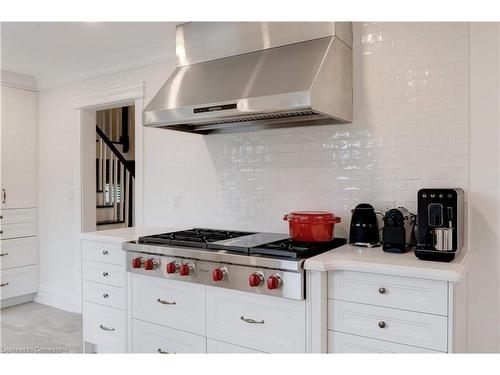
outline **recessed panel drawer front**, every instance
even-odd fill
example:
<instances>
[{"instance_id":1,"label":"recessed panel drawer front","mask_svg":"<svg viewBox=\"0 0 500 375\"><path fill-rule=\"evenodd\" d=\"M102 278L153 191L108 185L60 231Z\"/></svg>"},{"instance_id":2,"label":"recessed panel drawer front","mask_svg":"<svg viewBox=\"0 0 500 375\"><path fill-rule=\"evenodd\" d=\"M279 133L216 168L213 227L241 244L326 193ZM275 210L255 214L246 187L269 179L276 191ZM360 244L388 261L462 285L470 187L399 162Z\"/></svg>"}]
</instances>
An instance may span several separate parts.
<instances>
[{"instance_id":1,"label":"recessed panel drawer front","mask_svg":"<svg viewBox=\"0 0 500 375\"><path fill-rule=\"evenodd\" d=\"M127 351L127 334L126 313L125 311L103 306L89 302L84 301L83 306L83 335L84 341L94 344L99 348L106 352L123 353Z\"/></svg>"},{"instance_id":2,"label":"recessed panel drawer front","mask_svg":"<svg viewBox=\"0 0 500 375\"><path fill-rule=\"evenodd\" d=\"M157 324L201 335L205 335L206 331L205 318L205 286L192 283L173 280L168 280L144 275L132 274L132 316L136 318Z\"/></svg>"},{"instance_id":3,"label":"recessed panel drawer front","mask_svg":"<svg viewBox=\"0 0 500 375\"><path fill-rule=\"evenodd\" d=\"M139 320L133 319L133 353L154 353L165 354L188 353L206 353L206 337L146 322Z\"/></svg>"},{"instance_id":4,"label":"recessed panel drawer front","mask_svg":"<svg viewBox=\"0 0 500 375\"><path fill-rule=\"evenodd\" d=\"M328 331L328 353L439 353L439 352L431 350L405 345L379 340L354 335L331 331Z\"/></svg>"},{"instance_id":5,"label":"recessed panel drawer front","mask_svg":"<svg viewBox=\"0 0 500 375\"><path fill-rule=\"evenodd\" d=\"M125 268L121 266L85 260L83 262L83 270L82 272L84 280L92 281L106 284L123 288L125 287Z\"/></svg>"},{"instance_id":6,"label":"recessed panel drawer front","mask_svg":"<svg viewBox=\"0 0 500 375\"><path fill-rule=\"evenodd\" d=\"M123 288L87 281L83 281L82 289L83 291L83 299L91 302L120 309L126 309L126 296L125 289Z\"/></svg>"},{"instance_id":7,"label":"recessed panel drawer front","mask_svg":"<svg viewBox=\"0 0 500 375\"><path fill-rule=\"evenodd\" d=\"M447 317L388 308L334 300L329 299L328 304L328 329L330 330L372 338L444 352L447 352Z\"/></svg>"},{"instance_id":8,"label":"recessed panel drawer front","mask_svg":"<svg viewBox=\"0 0 500 375\"><path fill-rule=\"evenodd\" d=\"M0 299L5 299L29 294L37 292L38 288L38 265L29 266L14 268L0 271Z\"/></svg>"},{"instance_id":9,"label":"recessed panel drawer front","mask_svg":"<svg viewBox=\"0 0 500 375\"><path fill-rule=\"evenodd\" d=\"M38 262L37 239L36 237L29 237L25 238L3 240L0 245L0 268L2 270L11 268L37 264Z\"/></svg>"},{"instance_id":10,"label":"recessed panel drawer front","mask_svg":"<svg viewBox=\"0 0 500 375\"><path fill-rule=\"evenodd\" d=\"M14 209L0 210L0 224L4 225L5 224L30 223L36 223L36 208L30 208L28 209Z\"/></svg>"},{"instance_id":11,"label":"recessed panel drawer front","mask_svg":"<svg viewBox=\"0 0 500 375\"><path fill-rule=\"evenodd\" d=\"M263 353L256 350L251 349L236 345L227 343L221 341L207 338L207 353L233 354L250 353L248 354L257 353Z\"/></svg>"},{"instance_id":12,"label":"recessed panel drawer front","mask_svg":"<svg viewBox=\"0 0 500 375\"><path fill-rule=\"evenodd\" d=\"M447 316L448 287L447 282L443 281L429 280L414 278L368 273L345 271L334 271L328 273L328 297L345 301L370 304L374 305L441 315Z\"/></svg>"},{"instance_id":13,"label":"recessed panel drawer front","mask_svg":"<svg viewBox=\"0 0 500 375\"><path fill-rule=\"evenodd\" d=\"M207 287L207 337L264 352L275 353L286 353L305 352L305 301L300 301L271 296L259 295L214 287Z\"/></svg>"},{"instance_id":14,"label":"recessed panel drawer front","mask_svg":"<svg viewBox=\"0 0 500 375\"><path fill-rule=\"evenodd\" d=\"M126 260L126 256L125 251L122 250L120 245L115 243L101 242L96 241L82 240L82 255L83 259L119 265L125 265Z\"/></svg>"},{"instance_id":15,"label":"recessed panel drawer front","mask_svg":"<svg viewBox=\"0 0 500 375\"><path fill-rule=\"evenodd\" d=\"M37 232L37 223L17 223L15 224L0 224L0 239L6 239L26 237L32 236L36 236Z\"/></svg>"}]
</instances>

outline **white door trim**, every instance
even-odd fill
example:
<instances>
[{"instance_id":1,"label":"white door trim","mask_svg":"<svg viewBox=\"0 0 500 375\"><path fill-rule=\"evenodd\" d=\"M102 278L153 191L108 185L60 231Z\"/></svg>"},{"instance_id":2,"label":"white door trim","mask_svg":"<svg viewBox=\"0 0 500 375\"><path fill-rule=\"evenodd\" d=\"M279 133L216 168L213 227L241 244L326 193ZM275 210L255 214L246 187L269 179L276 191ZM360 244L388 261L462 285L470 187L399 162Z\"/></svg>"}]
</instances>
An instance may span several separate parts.
<instances>
[{"instance_id":1,"label":"white door trim","mask_svg":"<svg viewBox=\"0 0 500 375\"><path fill-rule=\"evenodd\" d=\"M134 201L134 226L140 226L143 222L143 140L142 112L144 101L144 83L142 82L137 84L124 86L118 86L73 98L73 109L74 107L78 126L76 134L77 139L76 141L77 149L74 154L76 159L73 164L75 166L74 175L74 198L75 210L74 245L77 250L75 253L75 264L80 264L77 268L79 272L75 272L75 283L80 286L78 289L81 293L81 238L83 219L82 221L83 189L84 178L82 178L83 168L82 164L83 136L84 117L83 115L85 110L98 110L108 108L116 107L117 105L130 103L135 105L135 151L136 155L135 160L136 167ZM77 300L81 302L81 296ZM81 310L81 304L78 309Z\"/></svg>"},{"instance_id":2,"label":"white door trim","mask_svg":"<svg viewBox=\"0 0 500 375\"><path fill-rule=\"evenodd\" d=\"M111 104L115 105L121 102L144 98L144 83L137 84L110 88L105 90L83 95L73 98L73 109L91 108L95 107L98 109L109 106Z\"/></svg>"}]
</instances>

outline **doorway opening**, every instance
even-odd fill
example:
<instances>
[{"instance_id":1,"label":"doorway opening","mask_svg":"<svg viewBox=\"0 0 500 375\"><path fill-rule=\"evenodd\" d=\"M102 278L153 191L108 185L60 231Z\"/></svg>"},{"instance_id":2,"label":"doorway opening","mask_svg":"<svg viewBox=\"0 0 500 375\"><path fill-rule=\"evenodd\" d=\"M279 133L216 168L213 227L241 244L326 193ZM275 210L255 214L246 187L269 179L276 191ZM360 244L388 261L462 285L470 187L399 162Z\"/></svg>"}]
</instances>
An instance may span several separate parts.
<instances>
[{"instance_id":1,"label":"doorway opening","mask_svg":"<svg viewBox=\"0 0 500 375\"><path fill-rule=\"evenodd\" d=\"M135 146L135 105L130 105L121 107L98 110L95 114L96 121L95 138L95 189L96 229L100 230L130 227L134 225Z\"/></svg>"}]
</instances>

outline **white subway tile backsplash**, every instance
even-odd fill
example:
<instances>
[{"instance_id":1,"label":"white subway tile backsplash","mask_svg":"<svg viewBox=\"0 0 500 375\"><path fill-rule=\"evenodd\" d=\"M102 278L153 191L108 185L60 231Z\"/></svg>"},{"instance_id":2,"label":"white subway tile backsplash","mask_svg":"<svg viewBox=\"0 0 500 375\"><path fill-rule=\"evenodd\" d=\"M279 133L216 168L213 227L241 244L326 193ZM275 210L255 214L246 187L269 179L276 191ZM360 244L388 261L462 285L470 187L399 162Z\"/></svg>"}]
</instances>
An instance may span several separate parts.
<instances>
[{"instance_id":1,"label":"white subway tile backsplash","mask_svg":"<svg viewBox=\"0 0 500 375\"><path fill-rule=\"evenodd\" d=\"M232 229L287 231L286 223L281 220L283 214L292 210L330 210L344 218L336 234L346 235L349 222L350 209L359 203L370 202L378 209L402 205L415 212L416 206L416 191L423 187L461 187L467 190L469 182L469 136L468 27L466 23L354 23L354 120L352 124L289 128L242 133L200 136L154 129L145 129L145 224L222 227ZM177 195L181 197L180 209L174 209L172 202Z\"/></svg>"}]
</instances>

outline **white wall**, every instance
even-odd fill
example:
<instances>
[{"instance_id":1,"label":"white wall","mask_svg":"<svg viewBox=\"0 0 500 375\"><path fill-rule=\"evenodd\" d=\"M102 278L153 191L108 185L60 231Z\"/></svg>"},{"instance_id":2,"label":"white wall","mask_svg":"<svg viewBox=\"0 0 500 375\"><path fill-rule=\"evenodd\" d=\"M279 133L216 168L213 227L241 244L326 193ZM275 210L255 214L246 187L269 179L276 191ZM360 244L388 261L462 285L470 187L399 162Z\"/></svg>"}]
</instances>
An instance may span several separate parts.
<instances>
[{"instance_id":1,"label":"white wall","mask_svg":"<svg viewBox=\"0 0 500 375\"><path fill-rule=\"evenodd\" d=\"M80 191L75 174L77 169L79 159L75 153L78 148L79 119L73 105L76 97L97 92L118 86L125 86L145 82L145 102L149 101L175 67L175 60L81 82L40 91L39 102L39 184L40 188L39 197L40 286L39 301L69 310L80 311L80 250L76 246L79 235L79 228L75 217L78 207L78 199ZM172 50L171 55L173 60L176 52Z\"/></svg>"},{"instance_id":2,"label":"white wall","mask_svg":"<svg viewBox=\"0 0 500 375\"><path fill-rule=\"evenodd\" d=\"M470 350L478 352L500 352L500 290L499 286L500 264L500 175L500 28L498 23L476 23L471 25L471 167L470 206L470 244L473 256L468 288L469 302L469 322L468 333Z\"/></svg>"}]
</instances>

